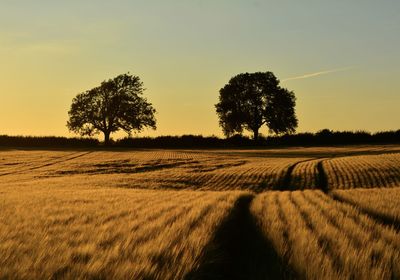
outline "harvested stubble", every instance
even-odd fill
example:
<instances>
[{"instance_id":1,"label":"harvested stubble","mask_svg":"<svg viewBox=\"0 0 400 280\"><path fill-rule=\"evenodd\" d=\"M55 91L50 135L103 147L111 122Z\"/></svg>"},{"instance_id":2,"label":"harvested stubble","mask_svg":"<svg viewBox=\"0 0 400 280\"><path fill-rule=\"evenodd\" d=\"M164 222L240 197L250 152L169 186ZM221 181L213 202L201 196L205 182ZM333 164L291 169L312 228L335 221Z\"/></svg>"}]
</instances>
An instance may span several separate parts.
<instances>
[{"instance_id":1,"label":"harvested stubble","mask_svg":"<svg viewBox=\"0 0 400 280\"><path fill-rule=\"evenodd\" d=\"M300 278L313 279L398 279L400 275L400 237L399 233L390 228L378 224L352 207L331 199L320 191L309 191L281 192L271 192L258 195L252 205L251 210L257 218L265 235L272 243L277 252L287 264L289 268L294 270Z\"/></svg>"},{"instance_id":2,"label":"harvested stubble","mask_svg":"<svg viewBox=\"0 0 400 280\"><path fill-rule=\"evenodd\" d=\"M235 202L243 193L235 192L148 191L104 188L98 189L68 189L64 188L52 189L38 187L28 192L7 188L0 195L0 241L0 278L46 279L53 278L85 278L136 279L181 279L187 273L196 268L205 247L212 237L214 230L230 212Z\"/></svg>"},{"instance_id":3,"label":"harvested stubble","mask_svg":"<svg viewBox=\"0 0 400 280\"><path fill-rule=\"evenodd\" d=\"M385 187L394 187L400 185L400 153L392 153L394 154L371 155L357 156L336 158L331 160L324 161L323 164L327 177L329 186L332 189L370 188Z\"/></svg>"},{"instance_id":4,"label":"harvested stubble","mask_svg":"<svg viewBox=\"0 0 400 280\"><path fill-rule=\"evenodd\" d=\"M333 196L338 199L344 201L353 205L360 209L360 210L376 217L383 220L383 222L390 223L399 228L400 226L400 188L383 188L363 189L359 189L345 190L336 190L332 192Z\"/></svg>"}]
</instances>

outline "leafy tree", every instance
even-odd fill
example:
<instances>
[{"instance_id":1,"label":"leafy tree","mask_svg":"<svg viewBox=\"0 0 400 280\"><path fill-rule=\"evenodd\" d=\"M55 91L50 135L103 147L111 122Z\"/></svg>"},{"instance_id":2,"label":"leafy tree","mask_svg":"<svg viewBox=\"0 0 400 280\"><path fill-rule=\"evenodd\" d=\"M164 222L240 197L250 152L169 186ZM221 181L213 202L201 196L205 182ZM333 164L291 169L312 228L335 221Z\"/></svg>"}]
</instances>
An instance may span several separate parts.
<instances>
[{"instance_id":1,"label":"leafy tree","mask_svg":"<svg viewBox=\"0 0 400 280\"><path fill-rule=\"evenodd\" d=\"M256 141L258 138L259 130L264 124L268 127L270 132L277 134L290 133L294 133L298 123L295 113L295 103L296 99L293 92L279 86L279 81L272 72L257 72L255 73L244 73L234 76L219 92L219 101L215 106L219 119L219 123L225 135L229 136L235 133L242 133L244 129L252 131Z\"/></svg>"},{"instance_id":2,"label":"leafy tree","mask_svg":"<svg viewBox=\"0 0 400 280\"><path fill-rule=\"evenodd\" d=\"M107 146L110 140L110 134L122 129L129 134L133 131L140 131L147 126L156 130L156 121L154 115L156 111L148 101L142 95L144 90L143 85L138 76L133 76L128 73L119 75L115 78L104 81L99 86L79 94L73 99L71 107L69 111L69 120L67 124L68 129L83 136L86 135L91 136L100 132L104 134L104 141Z\"/></svg>"}]
</instances>

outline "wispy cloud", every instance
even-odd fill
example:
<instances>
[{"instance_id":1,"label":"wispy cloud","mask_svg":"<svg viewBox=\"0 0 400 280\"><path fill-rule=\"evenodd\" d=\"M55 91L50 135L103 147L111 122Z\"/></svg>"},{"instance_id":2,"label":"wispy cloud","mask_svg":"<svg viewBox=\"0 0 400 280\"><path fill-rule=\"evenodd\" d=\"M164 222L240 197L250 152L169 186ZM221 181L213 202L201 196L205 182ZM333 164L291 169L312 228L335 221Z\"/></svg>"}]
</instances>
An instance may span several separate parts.
<instances>
[{"instance_id":1,"label":"wispy cloud","mask_svg":"<svg viewBox=\"0 0 400 280\"><path fill-rule=\"evenodd\" d=\"M35 38L31 35L26 33L18 32L13 33L0 33L0 50L5 50L11 53L26 54L32 55L41 54L65 54L76 53L79 49L78 44L76 41L64 39L57 39Z\"/></svg>"},{"instance_id":2,"label":"wispy cloud","mask_svg":"<svg viewBox=\"0 0 400 280\"><path fill-rule=\"evenodd\" d=\"M281 81L288 81L292 80L305 79L327 74L339 72L345 71L355 68L353 67L345 67L343 68L339 68L328 70L311 73L306 74L298 76L286 78Z\"/></svg>"}]
</instances>

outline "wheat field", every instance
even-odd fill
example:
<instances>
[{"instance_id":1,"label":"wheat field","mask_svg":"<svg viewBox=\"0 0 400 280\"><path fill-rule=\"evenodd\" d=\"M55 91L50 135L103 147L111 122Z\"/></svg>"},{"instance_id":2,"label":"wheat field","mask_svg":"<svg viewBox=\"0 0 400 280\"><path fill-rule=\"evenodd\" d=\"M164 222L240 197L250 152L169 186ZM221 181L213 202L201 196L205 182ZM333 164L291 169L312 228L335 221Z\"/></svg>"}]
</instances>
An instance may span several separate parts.
<instances>
[{"instance_id":1,"label":"wheat field","mask_svg":"<svg viewBox=\"0 0 400 280\"><path fill-rule=\"evenodd\" d=\"M380 219L387 220L388 223L396 224L396 223L400 225L400 188L379 188L367 189L357 188L359 189L345 190L336 190L332 192L333 196L337 199L350 204L369 214L369 215L376 216Z\"/></svg>"},{"instance_id":2,"label":"wheat field","mask_svg":"<svg viewBox=\"0 0 400 280\"><path fill-rule=\"evenodd\" d=\"M103 189L61 189L53 190L39 187L22 193L8 191L2 194L0 239L1 241L0 278L12 278L16 275L24 279L77 278L160 279L169 279L180 278L195 268L206 244L210 241L213 231L229 213L235 202L242 194L238 192L151 191L101 188Z\"/></svg>"},{"instance_id":3,"label":"wheat field","mask_svg":"<svg viewBox=\"0 0 400 280\"><path fill-rule=\"evenodd\" d=\"M386 153L388 154L350 157L342 157L324 162L324 166L328 174L329 182L333 188L346 189L360 187L365 188L388 187L400 186L400 154L396 153Z\"/></svg>"},{"instance_id":4,"label":"wheat field","mask_svg":"<svg viewBox=\"0 0 400 280\"><path fill-rule=\"evenodd\" d=\"M283 279L400 279L400 146L381 146L366 146L228 150L40 150L0 149L0 279Z\"/></svg>"},{"instance_id":5,"label":"wheat field","mask_svg":"<svg viewBox=\"0 0 400 280\"><path fill-rule=\"evenodd\" d=\"M252 205L252 211L259 221L263 231L285 263L296 273L308 279L396 279L400 277L400 234L391 228L378 224L355 208L333 200L320 191L305 191L281 192L264 193L258 196Z\"/></svg>"}]
</instances>

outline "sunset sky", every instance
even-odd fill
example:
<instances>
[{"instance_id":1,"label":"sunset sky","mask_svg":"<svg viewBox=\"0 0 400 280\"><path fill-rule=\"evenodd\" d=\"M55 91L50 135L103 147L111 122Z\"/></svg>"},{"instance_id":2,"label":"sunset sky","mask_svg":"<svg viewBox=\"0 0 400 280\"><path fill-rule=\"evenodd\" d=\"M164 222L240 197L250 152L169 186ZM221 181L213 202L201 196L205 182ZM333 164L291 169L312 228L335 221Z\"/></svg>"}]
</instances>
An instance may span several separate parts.
<instances>
[{"instance_id":1,"label":"sunset sky","mask_svg":"<svg viewBox=\"0 0 400 280\"><path fill-rule=\"evenodd\" d=\"M310 0L298 1L194 0L100 1L0 0L0 134L73 136L66 128L67 114L73 97L78 93L97 86L102 81L128 71L141 78L146 89L145 95L157 110L158 130L144 131L141 135L168 135L197 134L222 136L214 106L218 99L218 91L233 76L242 72L273 71L283 86L295 92L297 99L298 132L315 131L324 128L339 130L364 130L373 131L400 129L400 0L352 0L346 1Z\"/></svg>"}]
</instances>

